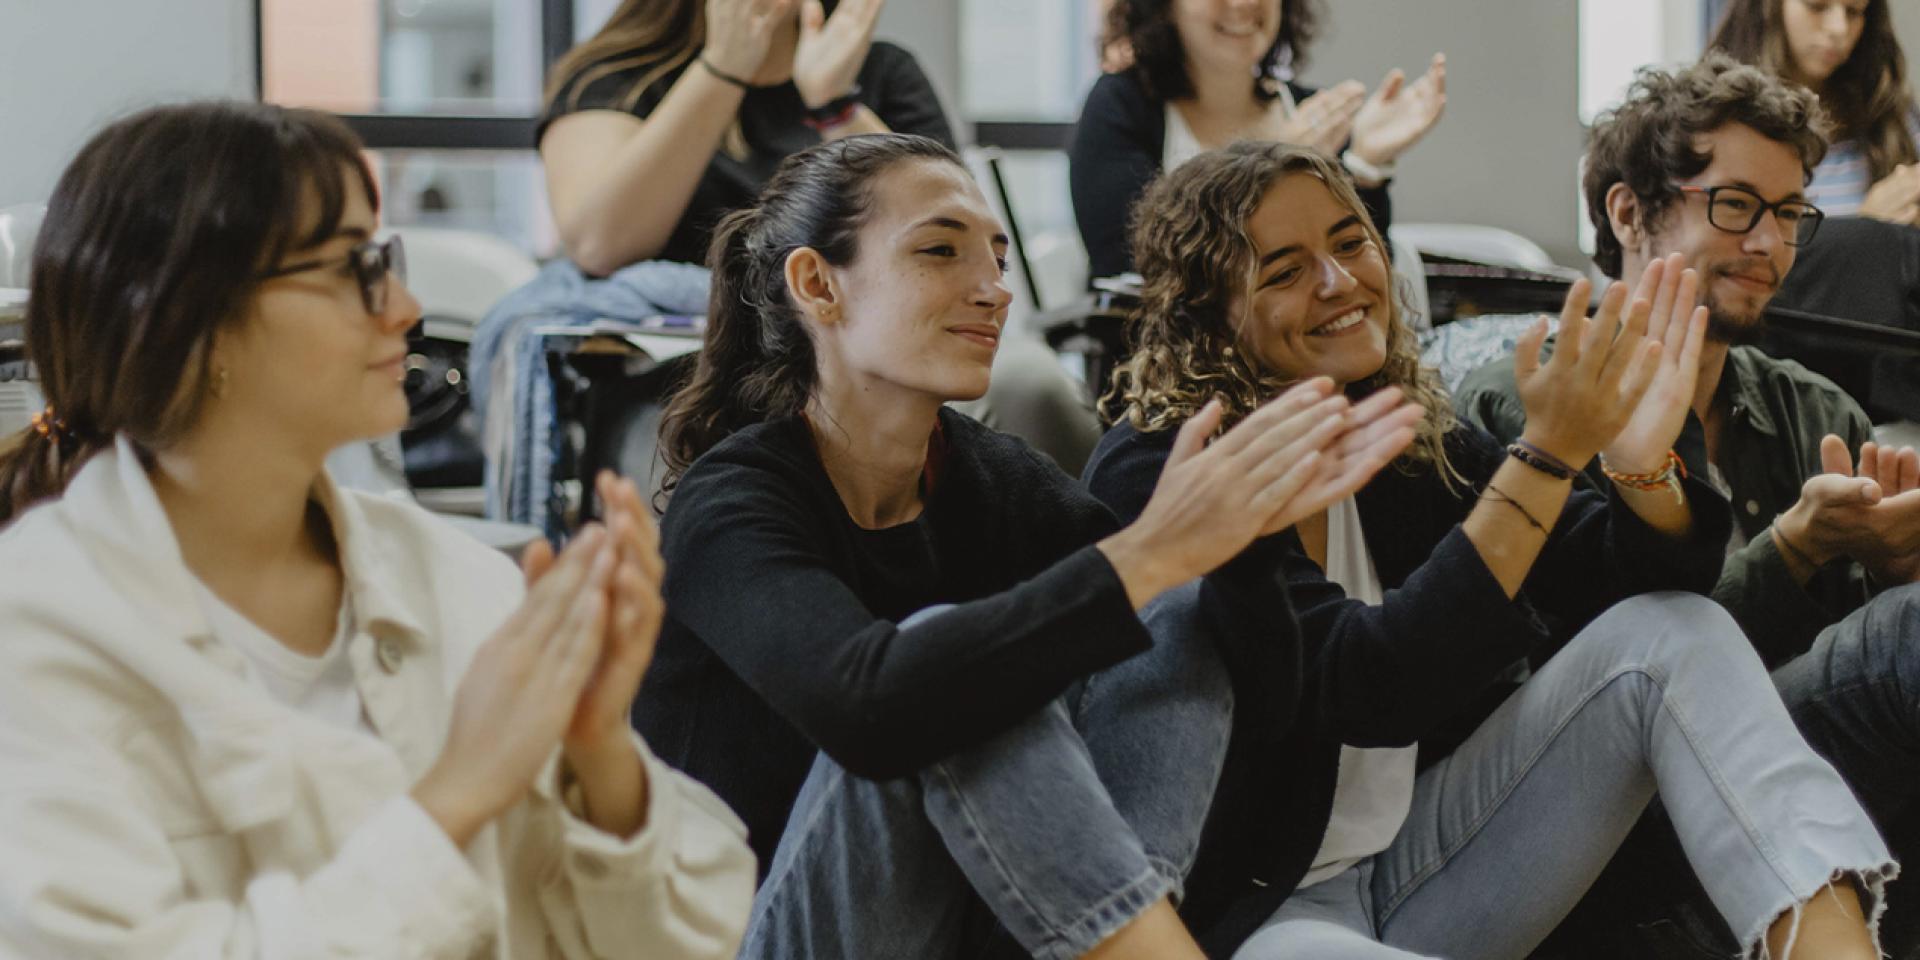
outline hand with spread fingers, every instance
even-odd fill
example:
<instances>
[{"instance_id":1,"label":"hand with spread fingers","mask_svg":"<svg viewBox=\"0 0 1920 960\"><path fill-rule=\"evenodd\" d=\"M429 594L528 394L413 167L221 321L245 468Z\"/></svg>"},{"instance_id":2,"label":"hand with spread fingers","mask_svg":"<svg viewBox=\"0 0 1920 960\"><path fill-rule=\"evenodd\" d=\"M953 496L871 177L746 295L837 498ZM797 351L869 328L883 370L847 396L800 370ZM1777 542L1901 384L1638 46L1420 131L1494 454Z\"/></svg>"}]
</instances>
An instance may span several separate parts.
<instances>
[{"instance_id":1,"label":"hand with spread fingers","mask_svg":"<svg viewBox=\"0 0 1920 960\"><path fill-rule=\"evenodd\" d=\"M1403 404L1397 391L1384 392L1357 406L1334 392L1330 379L1316 378L1294 386L1209 442L1223 419L1223 406L1214 400L1182 425L1148 504L1132 525L1100 543L1138 608L1166 589L1213 570L1242 551L1255 537L1282 530L1356 490L1410 444L1419 409Z\"/></svg>"},{"instance_id":2,"label":"hand with spread fingers","mask_svg":"<svg viewBox=\"0 0 1920 960\"><path fill-rule=\"evenodd\" d=\"M1418 142L1438 123L1446 102L1446 63L1444 54L1435 53L1427 72L1411 84L1407 84L1405 72L1397 68L1389 72L1380 85L1355 114L1351 127L1351 149L1361 160L1378 167L1385 167Z\"/></svg>"},{"instance_id":3,"label":"hand with spread fingers","mask_svg":"<svg viewBox=\"0 0 1920 960\"><path fill-rule=\"evenodd\" d=\"M1350 80L1317 92L1301 101L1290 116L1281 124L1274 138L1280 142L1310 146L1330 155L1337 154L1349 138L1354 128L1355 119L1366 102L1366 90L1363 84Z\"/></svg>"},{"instance_id":4,"label":"hand with spread fingers","mask_svg":"<svg viewBox=\"0 0 1920 960\"><path fill-rule=\"evenodd\" d=\"M853 87L870 48L876 23L885 0L842 0L830 18L819 0L801 0L799 37L794 60L793 81L807 107L820 107L848 93Z\"/></svg>"},{"instance_id":5,"label":"hand with spread fingers","mask_svg":"<svg viewBox=\"0 0 1920 960\"><path fill-rule=\"evenodd\" d=\"M1520 337L1515 356L1516 381L1526 417L1522 440L1579 470L1626 427L1651 382L1660 345L1646 336L1652 302L1639 298L1629 304L1625 284L1615 283L1608 288L1593 319L1585 315L1592 284L1583 279L1576 281L1567 294L1554 350L1545 363L1538 358L1548 332L1544 317Z\"/></svg>"}]
</instances>

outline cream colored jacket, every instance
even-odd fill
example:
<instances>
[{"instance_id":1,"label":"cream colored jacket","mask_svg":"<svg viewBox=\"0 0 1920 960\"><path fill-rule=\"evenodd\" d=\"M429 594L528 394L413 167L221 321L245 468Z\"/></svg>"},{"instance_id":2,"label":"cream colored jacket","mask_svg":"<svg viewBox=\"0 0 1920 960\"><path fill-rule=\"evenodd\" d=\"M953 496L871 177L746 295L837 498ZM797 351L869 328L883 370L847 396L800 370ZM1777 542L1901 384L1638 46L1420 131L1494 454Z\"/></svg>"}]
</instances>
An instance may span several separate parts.
<instances>
[{"instance_id":1,"label":"cream colored jacket","mask_svg":"<svg viewBox=\"0 0 1920 960\"><path fill-rule=\"evenodd\" d=\"M30 511L0 534L0 957L85 958L716 958L733 956L747 918L756 873L742 825L714 795L641 749L652 784L646 826L627 842L590 827L556 794L557 760L551 761L529 796L460 851L407 795L444 743L453 692L476 648L519 603L524 584L513 564L415 506L320 485L315 494L332 519L358 621L347 654L376 737L321 722L278 704L252 679L244 656L212 637L170 527L132 446L124 440L86 464L63 498Z\"/></svg>"}]
</instances>

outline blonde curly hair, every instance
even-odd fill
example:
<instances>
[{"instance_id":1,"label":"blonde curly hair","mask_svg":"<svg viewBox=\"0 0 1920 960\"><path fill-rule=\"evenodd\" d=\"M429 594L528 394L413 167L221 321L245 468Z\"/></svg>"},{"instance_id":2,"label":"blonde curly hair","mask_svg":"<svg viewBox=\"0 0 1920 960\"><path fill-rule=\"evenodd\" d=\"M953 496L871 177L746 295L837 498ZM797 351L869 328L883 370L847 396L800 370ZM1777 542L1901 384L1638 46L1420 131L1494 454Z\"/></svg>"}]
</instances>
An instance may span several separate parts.
<instances>
[{"instance_id":1,"label":"blonde curly hair","mask_svg":"<svg viewBox=\"0 0 1920 960\"><path fill-rule=\"evenodd\" d=\"M1364 209L1345 170L1313 148L1267 142L1242 142L1195 157L1154 182L1133 211L1132 248L1143 283L1141 302L1127 320L1133 355L1116 369L1102 407L1144 433L1176 428L1217 396L1225 406L1221 429L1230 427L1294 383L1265 368L1232 319L1232 304L1252 302L1258 253L1245 226L1269 190L1284 177L1301 173L1321 179L1341 205L1357 215L1368 238L1385 258L1388 246ZM1456 423L1451 402L1436 372L1421 366L1417 338L1401 308L1402 296L1388 297L1389 320L1385 364L1373 377L1348 387L1355 397L1392 384L1426 411L1413 444L1399 462L1402 469L1428 466L1450 481L1458 476L1447 459L1443 439Z\"/></svg>"}]
</instances>

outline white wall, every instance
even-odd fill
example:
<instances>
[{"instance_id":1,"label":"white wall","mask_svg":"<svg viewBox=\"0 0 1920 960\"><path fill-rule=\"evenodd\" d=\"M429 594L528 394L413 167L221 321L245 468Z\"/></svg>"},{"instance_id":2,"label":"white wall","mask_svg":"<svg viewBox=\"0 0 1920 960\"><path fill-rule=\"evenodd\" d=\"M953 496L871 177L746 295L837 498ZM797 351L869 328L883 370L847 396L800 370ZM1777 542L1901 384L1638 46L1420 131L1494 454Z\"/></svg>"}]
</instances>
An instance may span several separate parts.
<instances>
[{"instance_id":1,"label":"white wall","mask_svg":"<svg viewBox=\"0 0 1920 960\"><path fill-rule=\"evenodd\" d=\"M960 39L962 34L958 0L890 0L884 8L874 34L909 50L933 84L950 118L960 118ZM955 122L955 134L965 141L971 141L971 128L962 122ZM1063 0L1032 0L1041 3L1057 3Z\"/></svg>"},{"instance_id":2,"label":"white wall","mask_svg":"<svg viewBox=\"0 0 1920 960\"><path fill-rule=\"evenodd\" d=\"M245 0L0 0L0 206L45 199L63 168L89 135L106 121L141 107L186 97L254 96L253 2Z\"/></svg>"},{"instance_id":3,"label":"white wall","mask_svg":"<svg viewBox=\"0 0 1920 960\"><path fill-rule=\"evenodd\" d=\"M1577 14L1575 3L1532 0L1485 0L1412 3L1405 0L1342 0L1331 6L1331 24L1313 49L1313 60L1301 79L1316 87L1352 77L1374 86L1393 65L1417 73L1437 50L1448 55L1448 107L1439 127L1403 158L1392 190L1395 220L1482 223L1511 229L1540 243L1559 263L1582 265L1576 238L1576 167L1584 145L1577 112L1579 96Z\"/></svg>"}]
</instances>

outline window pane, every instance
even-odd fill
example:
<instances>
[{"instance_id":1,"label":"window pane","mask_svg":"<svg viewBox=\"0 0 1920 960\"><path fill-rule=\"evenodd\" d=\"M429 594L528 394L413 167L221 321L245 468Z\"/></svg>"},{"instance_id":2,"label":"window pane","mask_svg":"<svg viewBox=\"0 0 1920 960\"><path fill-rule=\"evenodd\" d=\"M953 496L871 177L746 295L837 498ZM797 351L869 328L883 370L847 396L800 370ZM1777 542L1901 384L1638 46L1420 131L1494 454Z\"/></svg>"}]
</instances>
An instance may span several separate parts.
<instances>
[{"instance_id":1,"label":"window pane","mask_svg":"<svg viewBox=\"0 0 1920 960\"><path fill-rule=\"evenodd\" d=\"M385 150L370 152L383 195L382 222L387 227L429 226L477 231L497 235L539 259L554 255L558 247L545 192L544 176L537 155L529 151L491 151Z\"/></svg>"},{"instance_id":2,"label":"window pane","mask_svg":"<svg viewBox=\"0 0 1920 960\"><path fill-rule=\"evenodd\" d=\"M1030 0L961 0L962 113L971 120L1073 122L1098 70L1093 47L1105 0L1051 0L1040 4Z\"/></svg>"},{"instance_id":3,"label":"window pane","mask_svg":"<svg viewBox=\"0 0 1920 960\"><path fill-rule=\"evenodd\" d=\"M531 116L541 108L540 4L531 0L260 0L264 98L273 102L326 109L336 112Z\"/></svg>"}]
</instances>

